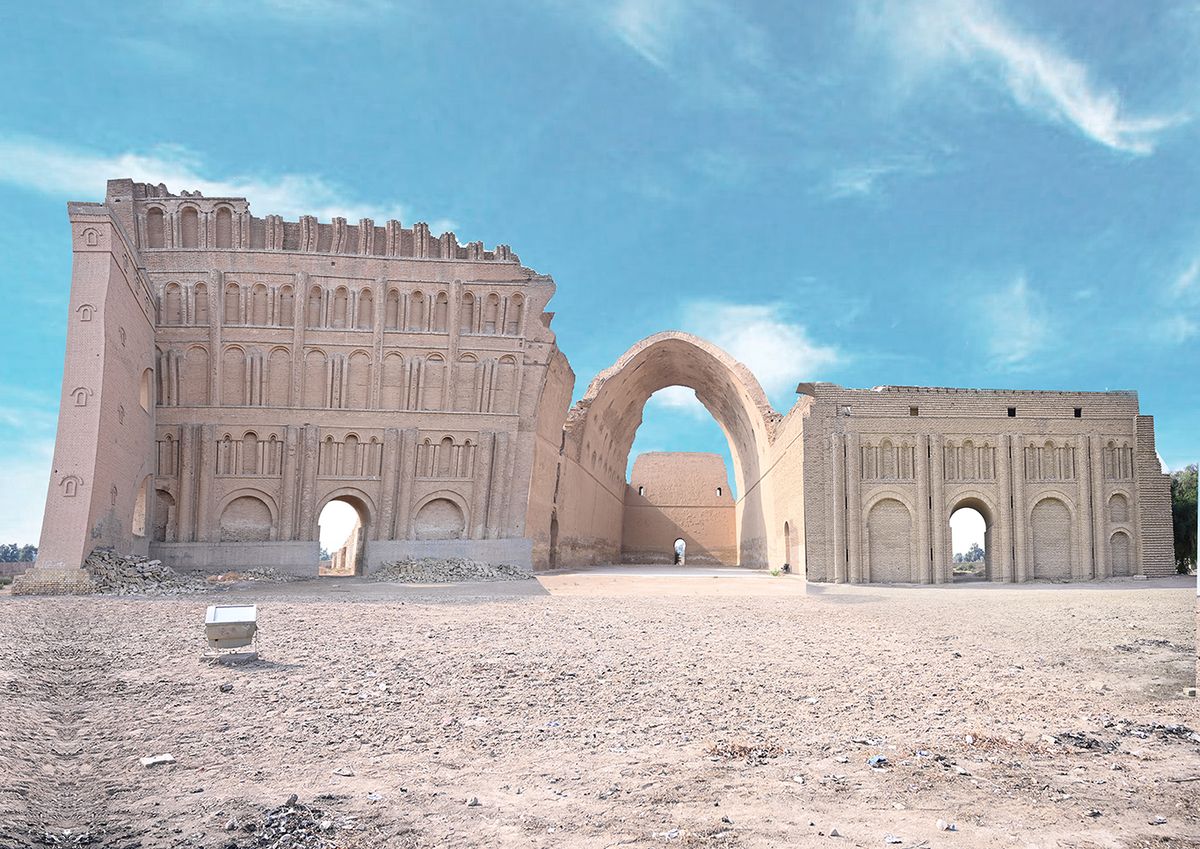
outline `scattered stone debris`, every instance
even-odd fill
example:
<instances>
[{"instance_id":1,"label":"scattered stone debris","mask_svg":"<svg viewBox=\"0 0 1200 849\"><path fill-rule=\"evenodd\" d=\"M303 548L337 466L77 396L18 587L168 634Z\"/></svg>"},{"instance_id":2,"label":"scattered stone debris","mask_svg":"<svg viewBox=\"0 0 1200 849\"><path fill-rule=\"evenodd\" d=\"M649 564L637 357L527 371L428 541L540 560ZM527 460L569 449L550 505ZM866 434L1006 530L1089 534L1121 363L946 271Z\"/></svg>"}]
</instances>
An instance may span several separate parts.
<instances>
[{"instance_id":1,"label":"scattered stone debris","mask_svg":"<svg viewBox=\"0 0 1200 849\"><path fill-rule=\"evenodd\" d=\"M767 760L776 758L785 753L784 749L776 745L768 743L754 745L727 741L720 741L708 748L707 753L712 760L735 760L744 759L749 766L760 766L765 764Z\"/></svg>"},{"instance_id":2,"label":"scattered stone debris","mask_svg":"<svg viewBox=\"0 0 1200 849\"><path fill-rule=\"evenodd\" d=\"M259 567L211 575L180 573L158 560L133 555L123 556L109 550L95 550L84 563L84 567L94 584L96 592L113 595L151 595L174 596L201 593L223 589L241 581L284 583L304 579L300 576L278 571L270 567Z\"/></svg>"},{"instance_id":3,"label":"scattered stone debris","mask_svg":"<svg viewBox=\"0 0 1200 849\"><path fill-rule=\"evenodd\" d=\"M401 561L385 563L368 575L369 580L377 582L410 583L448 583L474 581L499 581L531 579L532 575L527 569L509 564L493 564L459 558L409 558Z\"/></svg>"},{"instance_id":4,"label":"scattered stone debris","mask_svg":"<svg viewBox=\"0 0 1200 849\"><path fill-rule=\"evenodd\" d=\"M954 832L958 830L956 824L947 821L943 819L937 819L936 826L939 831Z\"/></svg>"},{"instance_id":5,"label":"scattered stone debris","mask_svg":"<svg viewBox=\"0 0 1200 849\"><path fill-rule=\"evenodd\" d=\"M98 593L120 595L177 595L204 592L209 588L206 581L198 576L181 575L160 561L133 555L123 556L109 550L96 550L84 561L84 567L95 584Z\"/></svg>"},{"instance_id":6,"label":"scattered stone debris","mask_svg":"<svg viewBox=\"0 0 1200 849\"><path fill-rule=\"evenodd\" d=\"M1080 732L1063 732L1052 736L1053 741L1060 744L1069 744L1081 749L1094 750L1109 753L1116 751L1119 747L1117 743L1105 742Z\"/></svg>"},{"instance_id":7,"label":"scattered stone debris","mask_svg":"<svg viewBox=\"0 0 1200 849\"><path fill-rule=\"evenodd\" d=\"M1136 723L1123 720L1107 723L1105 727L1114 728L1119 735L1136 737L1140 739L1149 739L1153 737L1158 737L1164 740L1178 740L1184 742L1200 743L1200 734L1184 724Z\"/></svg>"},{"instance_id":8,"label":"scattered stone debris","mask_svg":"<svg viewBox=\"0 0 1200 849\"><path fill-rule=\"evenodd\" d=\"M1138 652L1145 648L1152 648L1165 649L1183 653L1187 653L1191 651L1188 647L1175 644L1166 639L1141 638L1133 641L1132 643L1115 645L1115 650L1128 653Z\"/></svg>"},{"instance_id":9,"label":"scattered stone debris","mask_svg":"<svg viewBox=\"0 0 1200 849\"><path fill-rule=\"evenodd\" d=\"M287 583L304 580L303 576L281 571L271 567L257 567L253 568L231 571L214 575L208 576L206 580L210 584L221 586L243 581L275 583Z\"/></svg>"},{"instance_id":10,"label":"scattered stone debris","mask_svg":"<svg viewBox=\"0 0 1200 849\"><path fill-rule=\"evenodd\" d=\"M253 845L259 849L332 849L345 844L345 839L337 837L337 832L356 829L355 818L350 816L336 816L316 807L306 805L298 801L298 796L294 794L282 805L265 813ZM248 824L242 828L251 832L255 830L253 824Z\"/></svg>"},{"instance_id":11,"label":"scattered stone debris","mask_svg":"<svg viewBox=\"0 0 1200 849\"><path fill-rule=\"evenodd\" d=\"M880 755L875 755L868 758L867 761L868 765L876 769L881 769L888 766L889 762L886 756Z\"/></svg>"}]
</instances>

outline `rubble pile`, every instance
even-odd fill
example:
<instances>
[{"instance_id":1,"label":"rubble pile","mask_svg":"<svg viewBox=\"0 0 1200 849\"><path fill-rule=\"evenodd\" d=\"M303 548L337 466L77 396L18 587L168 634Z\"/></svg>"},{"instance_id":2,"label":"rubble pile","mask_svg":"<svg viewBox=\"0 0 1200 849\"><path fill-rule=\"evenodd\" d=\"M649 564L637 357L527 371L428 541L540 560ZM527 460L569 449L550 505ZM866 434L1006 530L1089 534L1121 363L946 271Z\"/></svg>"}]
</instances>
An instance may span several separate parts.
<instances>
[{"instance_id":1,"label":"rubble pile","mask_svg":"<svg viewBox=\"0 0 1200 849\"><path fill-rule=\"evenodd\" d=\"M344 845L344 838L339 838L336 832L356 829L354 817L336 815L299 802L297 795L293 794L285 803L265 813L262 823L257 829L252 845L261 849L332 849ZM236 822L231 822L227 829L232 830L238 827ZM256 828L249 824L244 830L253 832Z\"/></svg>"},{"instance_id":2,"label":"rubble pile","mask_svg":"<svg viewBox=\"0 0 1200 849\"><path fill-rule=\"evenodd\" d=\"M127 595L149 594L158 595L179 595L206 591L209 587L204 579L197 576L181 575L160 561L133 555L121 555L111 551L96 550L85 560L84 567L96 586L96 591L104 594Z\"/></svg>"},{"instance_id":3,"label":"rubble pile","mask_svg":"<svg viewBox=\"0 0 1200 849\"><path fill-rule=\"evenodd\" d=\"M241 581L248 581L264 583L286 583L303 580L303 576L281 571L272 567L254 567L256 568L234 570L207 577L209 584L224 585Z\"/></svg>"},{"instance_id":4,"label":"rubble pile","mask_svg":"<svg viewBox=\"0 0 1200 849\"><path fill-rule=\"evenodd\" d=\"M411 558L400 561L384 563L369 575L370 581L402 583L449 583L473 581L498 581L527 579L533 577L528 570L510 564L493 564L459 558Z\"/></svg>"}]
</instances>

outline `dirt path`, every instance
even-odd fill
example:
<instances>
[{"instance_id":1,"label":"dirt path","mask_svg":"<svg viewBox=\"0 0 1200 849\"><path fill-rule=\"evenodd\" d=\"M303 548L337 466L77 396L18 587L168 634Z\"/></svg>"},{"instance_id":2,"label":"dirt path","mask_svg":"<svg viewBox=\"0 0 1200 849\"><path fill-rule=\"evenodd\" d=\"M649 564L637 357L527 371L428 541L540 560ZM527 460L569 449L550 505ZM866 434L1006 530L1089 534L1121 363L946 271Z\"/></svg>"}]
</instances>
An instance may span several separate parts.
<instances>
[{"instance_id":1,"label":"dirt path","mask_svg":"<svg viewBox=\"0 0 1200 849\"><path fill-rule=\"evenodd\" d=\"M259 588L262 662L235 669L202 665L200 625L206 600L0 599L0 689L7 726L0 762L0 846L69 844L111 847L259 847L262 833L246 830L292 794L321 809L331 846L692 847L858 846L999 847L1200 846L1200 755L1200 741L1160 727L1197 722L1195 700L1180 695L1195 684L1194 590L1109 588L832 588L811 594L763 592L764 582L643 578L654 591L630 591L630 583L559 576L492 598L483 587L458 595L414 589L383 595L348 584L334 601L289 585ZM139 757L170 752L176 764L142 768ZM957 824L957 831L938 831L939 818Z\"/></svg>"}]
</instances>

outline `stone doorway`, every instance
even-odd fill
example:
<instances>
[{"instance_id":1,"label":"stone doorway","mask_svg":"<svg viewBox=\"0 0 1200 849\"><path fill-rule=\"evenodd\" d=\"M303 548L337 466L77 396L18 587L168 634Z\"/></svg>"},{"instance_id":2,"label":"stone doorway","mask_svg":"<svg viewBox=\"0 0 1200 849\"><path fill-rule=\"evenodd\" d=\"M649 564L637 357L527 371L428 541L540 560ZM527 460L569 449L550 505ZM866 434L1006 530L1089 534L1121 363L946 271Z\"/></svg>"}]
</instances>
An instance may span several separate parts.
<instances>
[{"instance_id":1,"label":"stone doorway","mask_svg":"<svg viewBox=\"0 0 1200 849\"><path fill-rule=\"evenodd\" d=\"M323 506L318 517L317 537L320 541L321 552L318 573L323 576L349 576L364 574L364 554L367 535L368 512L364 503L355 497L343 495L331 498Z\"/></svg>"},{"instance_id":2,"label":"stone doorway","mask_svg":"<svg viewBox=\"0 0 1200 849\"><path fill-rule=\"evenodd\" d=\"M948 562L944 564L937 564L948 571L951 581L957 583L993 580L992 556L993 541L991 513L987 505L976 498L960 501L951 512L949 519L949 532L950 548Z\"/></svg>"}]
</instances>

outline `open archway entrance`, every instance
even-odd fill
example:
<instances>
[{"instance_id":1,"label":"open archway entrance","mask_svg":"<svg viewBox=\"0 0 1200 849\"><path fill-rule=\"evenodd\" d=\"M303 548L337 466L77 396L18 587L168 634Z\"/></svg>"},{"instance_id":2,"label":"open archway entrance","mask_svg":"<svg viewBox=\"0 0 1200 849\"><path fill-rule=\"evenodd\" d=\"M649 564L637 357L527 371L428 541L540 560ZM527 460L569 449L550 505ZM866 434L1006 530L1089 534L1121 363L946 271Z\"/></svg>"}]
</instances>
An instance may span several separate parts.
<instances>
[{"instance_id":1,"label":"open archway entrance","mask_svg":"<svg viewBox=\"0 0 1200 849\"><path fill-rule=\"evenodd\" d=\"M772 506L759 483L768 462L767 453L779 415L771 407L757 379L745 367L715 345L689 334L667 331L642 340L593 380L584 396L568 414L563 445L563 496L557 508L559 527L557 547L571 552L568 560L560 549L556 557L561 565L620 562L623 549L626 479L631 449L648 400L662 389L679 386L692 390L698 402L716 422L727 442L735 486L732 493L721 479L704 492L716 505L721 498L731 501L736 527L727 561L744 566L767 568L770 550L782 557L782 541L774 537L782 526L768 520ZM652 488L633 480L630 499L650 499ZM682 536L690 550L695 545L685 532L656 538L666 542Z\"/></svg>"},{"instance_id":2,"label":"open archway entrance","mask_svg":"<svg viewBox=\"0 0 1200 849\"><path fill-rule=\"evenodd\" d=\"M329 499L319 512L317 533L321 551L318 572L324 576L348 576L363 574L363 561L369 516L366 506L361 500L353 496L341 495Z\"/></svg>"},{"instance_id":3,"label":"open archway entrance","mask_svg":"<svg viewBox=\"0 0 1200 849\"><path fill-rule=\"evenodd\" d=\"M993 580L991 556L993 549L991 510L980 499L968 498L959 502L951 513L949 521L951 547L951 562L945 565L953 582L988 581Z\"/></svg>"}]
</instances>

